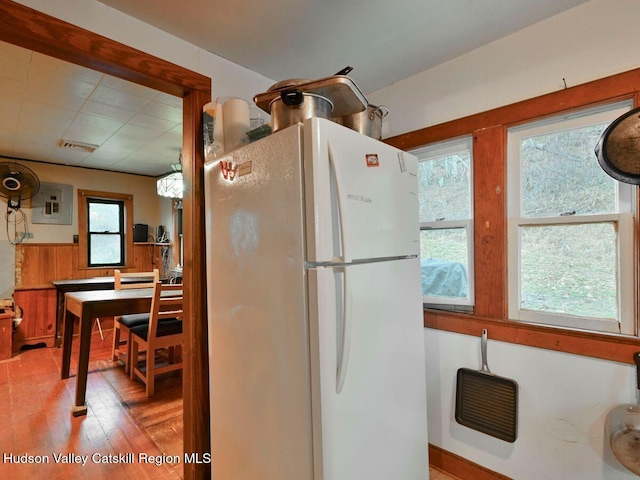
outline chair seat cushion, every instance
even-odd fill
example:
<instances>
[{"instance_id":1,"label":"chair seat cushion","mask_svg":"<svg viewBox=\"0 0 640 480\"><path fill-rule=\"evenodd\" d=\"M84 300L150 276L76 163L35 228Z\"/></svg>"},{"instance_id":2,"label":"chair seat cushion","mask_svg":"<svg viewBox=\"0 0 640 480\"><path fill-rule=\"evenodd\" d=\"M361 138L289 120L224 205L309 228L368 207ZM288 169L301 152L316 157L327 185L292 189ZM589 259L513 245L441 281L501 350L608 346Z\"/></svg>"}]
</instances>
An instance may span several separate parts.
<instances>
[{"instance_id":1,"label":"chair seat cushion","mask_svg":"<svg viewBox=\"0 0 640 480\"><path fill-rule=\"evenodd\" d=\"M158 323L157 336L158 337L182 333L182 321L175 319L165 319ZM131 332L146 341L148 338L148 331L149 325L148 323L144 325L139 325L131 328Z\"/></svg>"},{"instance_id":2,"label":"chair seat cushion","mask_svg":"<svg viewBox=\"0 0 640 480\"><path fill-rule=\"evenodd\" d=\"M130 329L137 326L148 324L150 319L150 313L141 313L139 314L130 314L122 315L119 320L119 323Z\"/></svg>"}]
</instances>

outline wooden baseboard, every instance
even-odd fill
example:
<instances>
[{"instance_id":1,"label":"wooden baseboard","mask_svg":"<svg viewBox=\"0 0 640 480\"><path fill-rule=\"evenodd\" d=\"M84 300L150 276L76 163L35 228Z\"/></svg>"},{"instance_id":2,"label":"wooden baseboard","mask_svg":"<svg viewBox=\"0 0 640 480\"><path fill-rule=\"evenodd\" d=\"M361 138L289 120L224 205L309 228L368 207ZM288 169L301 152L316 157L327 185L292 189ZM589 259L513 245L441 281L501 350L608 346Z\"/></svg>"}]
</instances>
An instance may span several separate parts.
<instances>
[{"instance_id":1,"label":"wooden baseboard","mask_svg":"<svg viewBox=\"0 0 640 480\"><path fill-rule=\"evenodd\" d=\"M459 478L462 480L512 480L511 478L493 471L462 457L436 446L429 444L429 462L430 466L445 473Z\"/></svg>"}]
</instances>

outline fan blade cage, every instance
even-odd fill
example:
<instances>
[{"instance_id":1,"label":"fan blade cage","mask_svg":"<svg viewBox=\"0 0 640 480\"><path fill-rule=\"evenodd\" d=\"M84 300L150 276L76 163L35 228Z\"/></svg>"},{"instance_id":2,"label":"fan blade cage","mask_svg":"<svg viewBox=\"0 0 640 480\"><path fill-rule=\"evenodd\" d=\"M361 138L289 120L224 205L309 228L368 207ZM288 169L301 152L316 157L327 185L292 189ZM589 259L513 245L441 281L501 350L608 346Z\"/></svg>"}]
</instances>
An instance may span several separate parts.
<instances>
[{"instance_id":1,"label":"fan blade cage","mask_svg":"<svg viewBox=\"0 0 640 480\"><path fill-rule=\"evenodd\" d=\"M18 204L21 199L27 199L36 195L40 187L40 183L36 174L30 169L22 164L14 163L0 163L0 196L9 198L14 204L17 198Z\"/></svg>"}]
</instances>

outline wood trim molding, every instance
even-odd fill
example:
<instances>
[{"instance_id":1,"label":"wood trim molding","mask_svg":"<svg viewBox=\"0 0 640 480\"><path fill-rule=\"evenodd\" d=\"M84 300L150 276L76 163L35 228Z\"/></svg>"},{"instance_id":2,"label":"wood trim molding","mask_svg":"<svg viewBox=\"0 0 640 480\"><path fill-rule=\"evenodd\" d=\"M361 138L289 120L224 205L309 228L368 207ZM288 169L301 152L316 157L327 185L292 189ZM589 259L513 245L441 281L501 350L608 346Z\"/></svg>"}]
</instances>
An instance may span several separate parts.
<instances>
[{"instance_id":1,"label":"wood trim molding","mask_svg":"<svg viewBox=\"0 0 640 480\"><path fill-rule=\"evenodd\" d=\"M204 157L203 137L200 133L203 127L202 106L210 101L210 94L195 91L184 97L183 164L184 185L183 208L183 252L184 260L183 271L189 275L182 282L190 286L185 291L185 303L184 316L187 327L184 333L184 365L190 375L183 377L184 452L210 453L210 426L208 333L207 316L205 246ZM210 465L206 464L184 463L185 480L189 479L202 478L202 473L206 473L207 480L210 475Z\"/></svg>"},{"instance_id":2,"label":"wood trim molding","mask_svg":"<svg viewBox=\"0 0 640 480\"><path fill-rule=\"evenodd\" d=\"M433 310L424 310L424 327L480 337L482 330L486 328L490 339L495 340L596 358L630 364L635 364L633 360L633 354L640 350L640 338L622 335L592 332L528 323L505 319L499 319L484 317L468 314L448 312Z\"/></svg>"},{"instance_id":3,"label":"wood trim molding","mask_svg":"<svg viewBox=\"0 0 640 480\"><path fill-rule=\"evenodd\" d=\"M184 424L184 444L189 453L210 453L210 442L208 434L208 377L205 369L196 370L208 356L202 331L206 331L206 301L204 297L206 278L204 274L205 248L201 218L204 218L203 183L204 150L202 143L201 109L211 98L211 79L202 75L22 5L9 0L0 0L0 40L80 65L183 98L183 159L188 159L184 164L184 177L189 186L182 201L191 205L190 218L185 221L187 239L192 234L196 238L185 243L185 263L183 271L183 281L185 285L185 316L189 313L189 321L185 322L187 338L201 338L198 342L184 344L185 363L183 373L185 419ZM185 480L210 479L210 464L190 464L184 471Z\"/></svg>"},{"instance_id":4,"label":"wood trim molding","mask_svg":"<svg viewBox=\"0 0 640 480\"><path fill-rule=\"evenodd\" d=\"M210 91L211 83L209 78L89 31L8 0L0 0L0 40L121 78L167 93L183 98L189 91Z\"/></svg>"},{"instance_id":5,"label":"wood trim molding","mask_svg":"<svg viewBox=\"0 0 640 480\"><path fill-rule=\"evenodd\" d=\"M507 313L507 287L502 281L506 276L507 267L506 194L506 163L503 161L506 130L501 125L473 132L473 141L474 243L474 264L475 310L476 314L493 318L505 318Z\"/></svg>"},{"instance_id":6,"label":"wood trim molding","mask_svg":"<svg viewBox=\"0 0 640 480\"><path fill-rule=\"evenodd\" d=\"M486 480L511 480L511 478L493 471L462 457L429 443L428 449L429 453L429 462L430 466L447 474L455 476L461 479Z\"/></svg>"}]
</instances>

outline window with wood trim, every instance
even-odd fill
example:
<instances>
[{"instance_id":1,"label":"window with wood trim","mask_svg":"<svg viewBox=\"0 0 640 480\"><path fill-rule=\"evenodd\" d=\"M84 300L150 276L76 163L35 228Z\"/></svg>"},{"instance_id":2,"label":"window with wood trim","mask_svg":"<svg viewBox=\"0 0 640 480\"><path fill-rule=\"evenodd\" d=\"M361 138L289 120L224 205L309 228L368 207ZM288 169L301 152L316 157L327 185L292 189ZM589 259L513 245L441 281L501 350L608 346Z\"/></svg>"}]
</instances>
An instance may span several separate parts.
<instances>
[{"instance_id":1,"label":"window with wood trim","mask_svg":"<svg viewBox=\"0 0 640 480\"><path fill-rule=\"evenodd\" d=\"M419 163L418 169L421 261L423 302L428 306L449 309L472 310L474 294L473 280L472 177L472 141L470 136L450 141L437 143L412 151L418 157Z\"/></svg>"},{"instance_id":2,"label":"window with wood trim","mask_svg":"<svg viewBox=\"0 0 640 480\"><path fill-rule=\"evenodd\" d=\"M508 133L508 200L509 222L509 317L518 320L614 333L634 334L634 272L633 263L635 189L608 176L600 167L593 149L609 123L630 109L631 103L625 102L590 109L512 128Z\"/></svg>"},{"instance_id":3,"label":"window with wood trim","mask_svg":"<svg viewBox=\"0 0 640 480\"><path fill-rule=\"evenodd\" d=\"M102 268L125 267L130 266L133 262L132 256L133 248L133 196L126 194L120 194L105 192L78 190L79 268Z\"/></svg>"},{"instance_id":4,"label":"window with wood trim","mask_svg":"<svg viewBox=\"0 0 640 480\"><path fill-rule=\"evenodd\" d=\"M95 198L87 198L87 208L88 212L87 223L87 235L88 267L102 267L123 266L125 262L124 202L119 200L110 200Z\"/></svg>"},{"instance_id":5,"label":"window with wood trim","mask_svg":"<svg viewBox=\"0 0 640 480\"><path fill-rule=\"evenodd\" d=\"M389 144L405 150L417 149L429 144L470 134L474 137L474 262L476 282L476 296L473 314L424 309L424 327L477 336L485 328L489 328L495 340L604 359L634 365L633 354L640 349L637 326L631 335L516 321L508 314L507 219L506 148L508 128L570 112L627 99L636 107L640 106L640 68L493 109L399 135L385 140ZM640 257L637 245L633 257L626 259L627 265L637 270ZM631 306L637 311L637 297ZM635 282L630 282L627 287L634 288Z\"/></svg>"}]
</instances>

